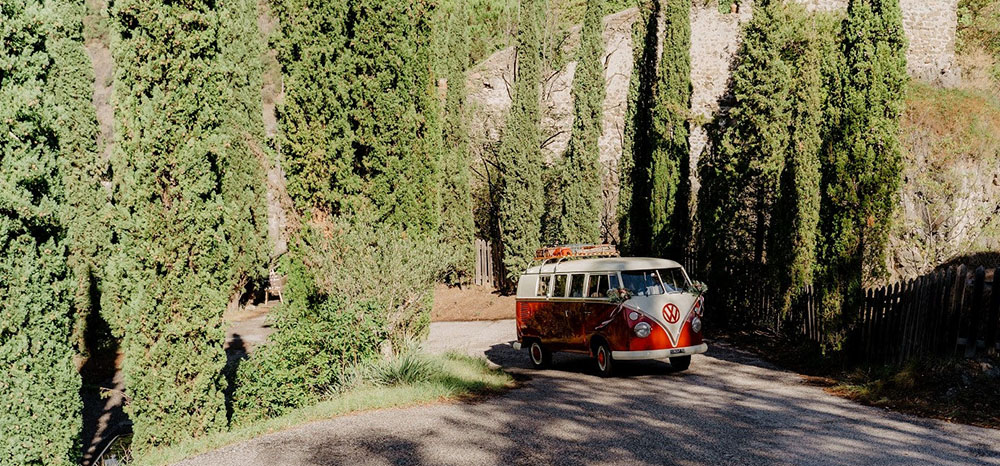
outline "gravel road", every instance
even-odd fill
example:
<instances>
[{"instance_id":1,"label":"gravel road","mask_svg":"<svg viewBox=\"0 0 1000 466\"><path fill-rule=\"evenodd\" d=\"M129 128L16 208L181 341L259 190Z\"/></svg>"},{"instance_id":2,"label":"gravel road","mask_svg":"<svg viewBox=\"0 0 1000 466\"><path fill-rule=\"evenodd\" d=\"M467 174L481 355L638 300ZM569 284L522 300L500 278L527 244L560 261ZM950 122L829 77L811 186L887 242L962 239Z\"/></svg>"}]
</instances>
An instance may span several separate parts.
<instances>
[{"instance_id":1,"label":"gravel road","mask_svg":"<svg viewBox=\"0 0 1000 466\"><path fill-rule=\"evenodd\" d=\"M369 412L313 423L238 444L190 460L182 464L198 465L467 464L547 464L570 465L597 464L991 464L1000 465L1000 431L922 419L862 406L827 394L822 389L805 384L799 376L778 369L745 352L717 344L704 355L695 356L688 372L673 372L668 363L650 362L618 365L621 377L605 380L593 375L587 358L557 354L553 370L531 371L527 355L508 346L515 333L512 321L493 322L432 324L427 350L442 351L452 348L486 357L523 381L523 386L504 395L475 402L455 402L412 408Z\"/></svg>"}]
</instances>

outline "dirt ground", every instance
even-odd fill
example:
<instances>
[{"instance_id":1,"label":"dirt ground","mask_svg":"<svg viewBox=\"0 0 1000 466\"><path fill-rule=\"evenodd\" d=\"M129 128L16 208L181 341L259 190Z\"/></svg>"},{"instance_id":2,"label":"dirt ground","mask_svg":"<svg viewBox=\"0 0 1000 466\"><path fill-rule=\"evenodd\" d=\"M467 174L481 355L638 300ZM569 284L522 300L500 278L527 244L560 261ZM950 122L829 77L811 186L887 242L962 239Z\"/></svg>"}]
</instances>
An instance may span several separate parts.
<instances>
[{"instance_id":1,"label":"dirt ground","mask_svg":"<svg viewBox=\"0 0 1000 466\"><path fill-rule=\"evenodd\" d=\"M515 319L515 296L502 296L495 290L485 287L470 285L463 288L446 286L440 284L435 286L434 295L434 304L431 314L432 321L438 322L451 321L471 321Z\"/></svg>"}]
</instances>

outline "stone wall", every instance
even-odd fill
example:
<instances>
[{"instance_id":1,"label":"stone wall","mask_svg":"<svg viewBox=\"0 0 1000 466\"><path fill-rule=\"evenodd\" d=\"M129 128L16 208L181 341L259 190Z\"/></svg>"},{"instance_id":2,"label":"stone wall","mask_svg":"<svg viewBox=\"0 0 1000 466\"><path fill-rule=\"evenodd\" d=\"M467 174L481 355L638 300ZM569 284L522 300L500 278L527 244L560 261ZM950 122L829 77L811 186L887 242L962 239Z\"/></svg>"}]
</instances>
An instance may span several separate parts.
<instances>
[{"instance_id":1,"label":"stone wall","mask_svg":"<svg viewBox=\"0 0 1000 466\"><path fill-rule=\"evenodd\" d=\"M909 47L907 55L909 72L914 77L937 84L947 86L956 85L959 74L954 64L954 58L957 18L957 0L900 0L904 29L909 40ZM846 11L848 0L795 0L813 11Z\"/></svg>"},{"instance_id":2,"label":"stone wall","mask_svg":"<svg viewBox=\"0 0 1000 466\"><path fill-rule=\"evenodd\" d=\"M694 1L691 11L692 117L697 123L710 121L721 110L726 98L733 60L739 49L741 26L752 17L753 1L743 0L733 13L721 13L714 1ZM613 217L617 193L617 162L620 158L628 84L632 68L632 47L631 28L638 15L635 8L604 17L604 29L607 96L604 107L604 131L600 141L602 161L608 186L605 190L605 216ZM908 65L911 76L940 85L949 86L956 84L958 74L953 61L957 20L957 0L900 0L905 31L909 40ZM513 73L514 50L510 48L498 52L471 70L467 77L468 98L474 110L470 134L475 141L497 140L510 101L509 88ZM543 146L548 159L560 156L566 148L572 124L572 102L571 91L575 62L570 62L564 69L555 71L542 82ZM690 138L692 173L708 142L708 135L702 126L693 124ZM796 0L812 11L846 10L847 0ZM613 226L607 227L613 239L616 235ZM698 180L692 177L692 186L698 190ZM604 223L614 222L609 217Z\"/></svg>"}]
</instances>

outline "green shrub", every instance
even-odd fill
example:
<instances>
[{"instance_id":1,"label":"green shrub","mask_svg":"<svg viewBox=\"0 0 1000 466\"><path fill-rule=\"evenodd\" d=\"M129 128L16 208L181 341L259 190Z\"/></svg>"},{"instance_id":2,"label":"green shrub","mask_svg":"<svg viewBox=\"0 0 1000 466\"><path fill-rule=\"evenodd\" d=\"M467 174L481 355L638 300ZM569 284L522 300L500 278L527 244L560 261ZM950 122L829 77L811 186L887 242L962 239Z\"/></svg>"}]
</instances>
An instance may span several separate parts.
<instances>
[{"instance_id":1,"label":"green shrub","mask_svg":"<svg viewBox=\"0 0 1000 466\"><path fill-rule=\"evenodd\" d=\"M819 156L824 136L824 105L827 94L823 64L824 54L836 55L834 16L807 13L802 6L771 3L755 9L753 18L745 27L732 81L734 107L716 123L720 128L711 152L700 160L700 210L703 257L708 258L710 282L719 284L715 289L724 310L748 308L751 298L739 284L766 281L779 307L787 309L795 292L812 281L819 214L820 178ZM744 278L731 281L732 276Z\"/></svg>"},{"instance_id":2,"label":"green shrub","mask_svg":"<svg viewBox=\"0 0 1000 466\"><path fill-rule=\"evenodd\" d=\"M285 265L288 278L286 305L275 311L272 323L275 330L270 343L238 368L235 410L237 423L282 414L288 410L316 402L349 382L351 367L370 362L382 354L390 354L425 335L429 324L433 282L440 272L435 247L422 239L391 227L364 222L353 223L338 218L329 222L315 217L304 230Z\"/></svg>"},{"instance_id":3,"label":"green shrub","mask_svg":"<svg viewBox=\"0 0 1000 466\"><path fill-rule=\"evenodd\" d=\"M690 154L689 135L689 116L691 103L690 59L691 35L689 17L691 0L667 0L664 6L664 38L657 79L654 91L655 102L651 112L650 140L651 148L650 162L647 169L650 198L648 219L651 225L649 252L655 256L679 258L684 253L690 239L689 224L690 204L689 159Z\"/></svg>"},{"instance_id":4,"label":"green shrub","mask_svg":"<svg viewBox=\"0 0 1000 466\"><path fill-rule=\"evenodd\" d=\"M0 4L0 141L0 264L0 367L4 368L0 389L0 464L74 464L79 456L80 400L80 380L73 364L73 283L67 263L67 247L79 244L68 238L66 199L67 193L63 184L79 174L67 172L87 158L86 130L93 125L92 114L71 114L92 91L85 83L86 74L78 75L82 45L81 6L62 2L42 2L21 0ZM69 131L75 128L82 132L77 139Z\"/></svg>"},{"instance_id":5,"label":"green shrub","mask_svg":"<svg viewBox=\"0 0 1000 466\"><path fill-rule=\"evenodd\" d=\"M428 1L390 2L371 0L328 2L312 0L282 0L273 7L281 28L275 43L284 76L285 100L279 111L282 156L287 165L289 193L302 212L315 208L336 216L372 212L378 220L426 233L438 230L440 198L438 165L440 156L439 130L430 63L431 6Z\"/></svg>"}]
</instances>

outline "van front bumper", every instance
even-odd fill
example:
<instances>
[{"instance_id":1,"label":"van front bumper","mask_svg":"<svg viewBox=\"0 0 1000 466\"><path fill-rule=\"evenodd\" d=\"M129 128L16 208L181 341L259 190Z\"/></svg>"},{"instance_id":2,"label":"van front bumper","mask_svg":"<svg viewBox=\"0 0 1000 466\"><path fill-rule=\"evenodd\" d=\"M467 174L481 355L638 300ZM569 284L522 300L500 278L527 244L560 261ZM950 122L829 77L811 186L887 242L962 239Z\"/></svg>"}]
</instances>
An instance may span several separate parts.
<instances>
[{"instance_id":1,"label":"van front bumper","mask_svg":"<svg viewBox=\"0 0 1000 466\"><path fill-rule=\"evenodd\" d=\"M656 350L636 351L612 351L612 357L616 360L653 360L684 356L705 353L708 349L708 345L704 343L699 345L687 347Z\"/></svg>"}]
</instances>

